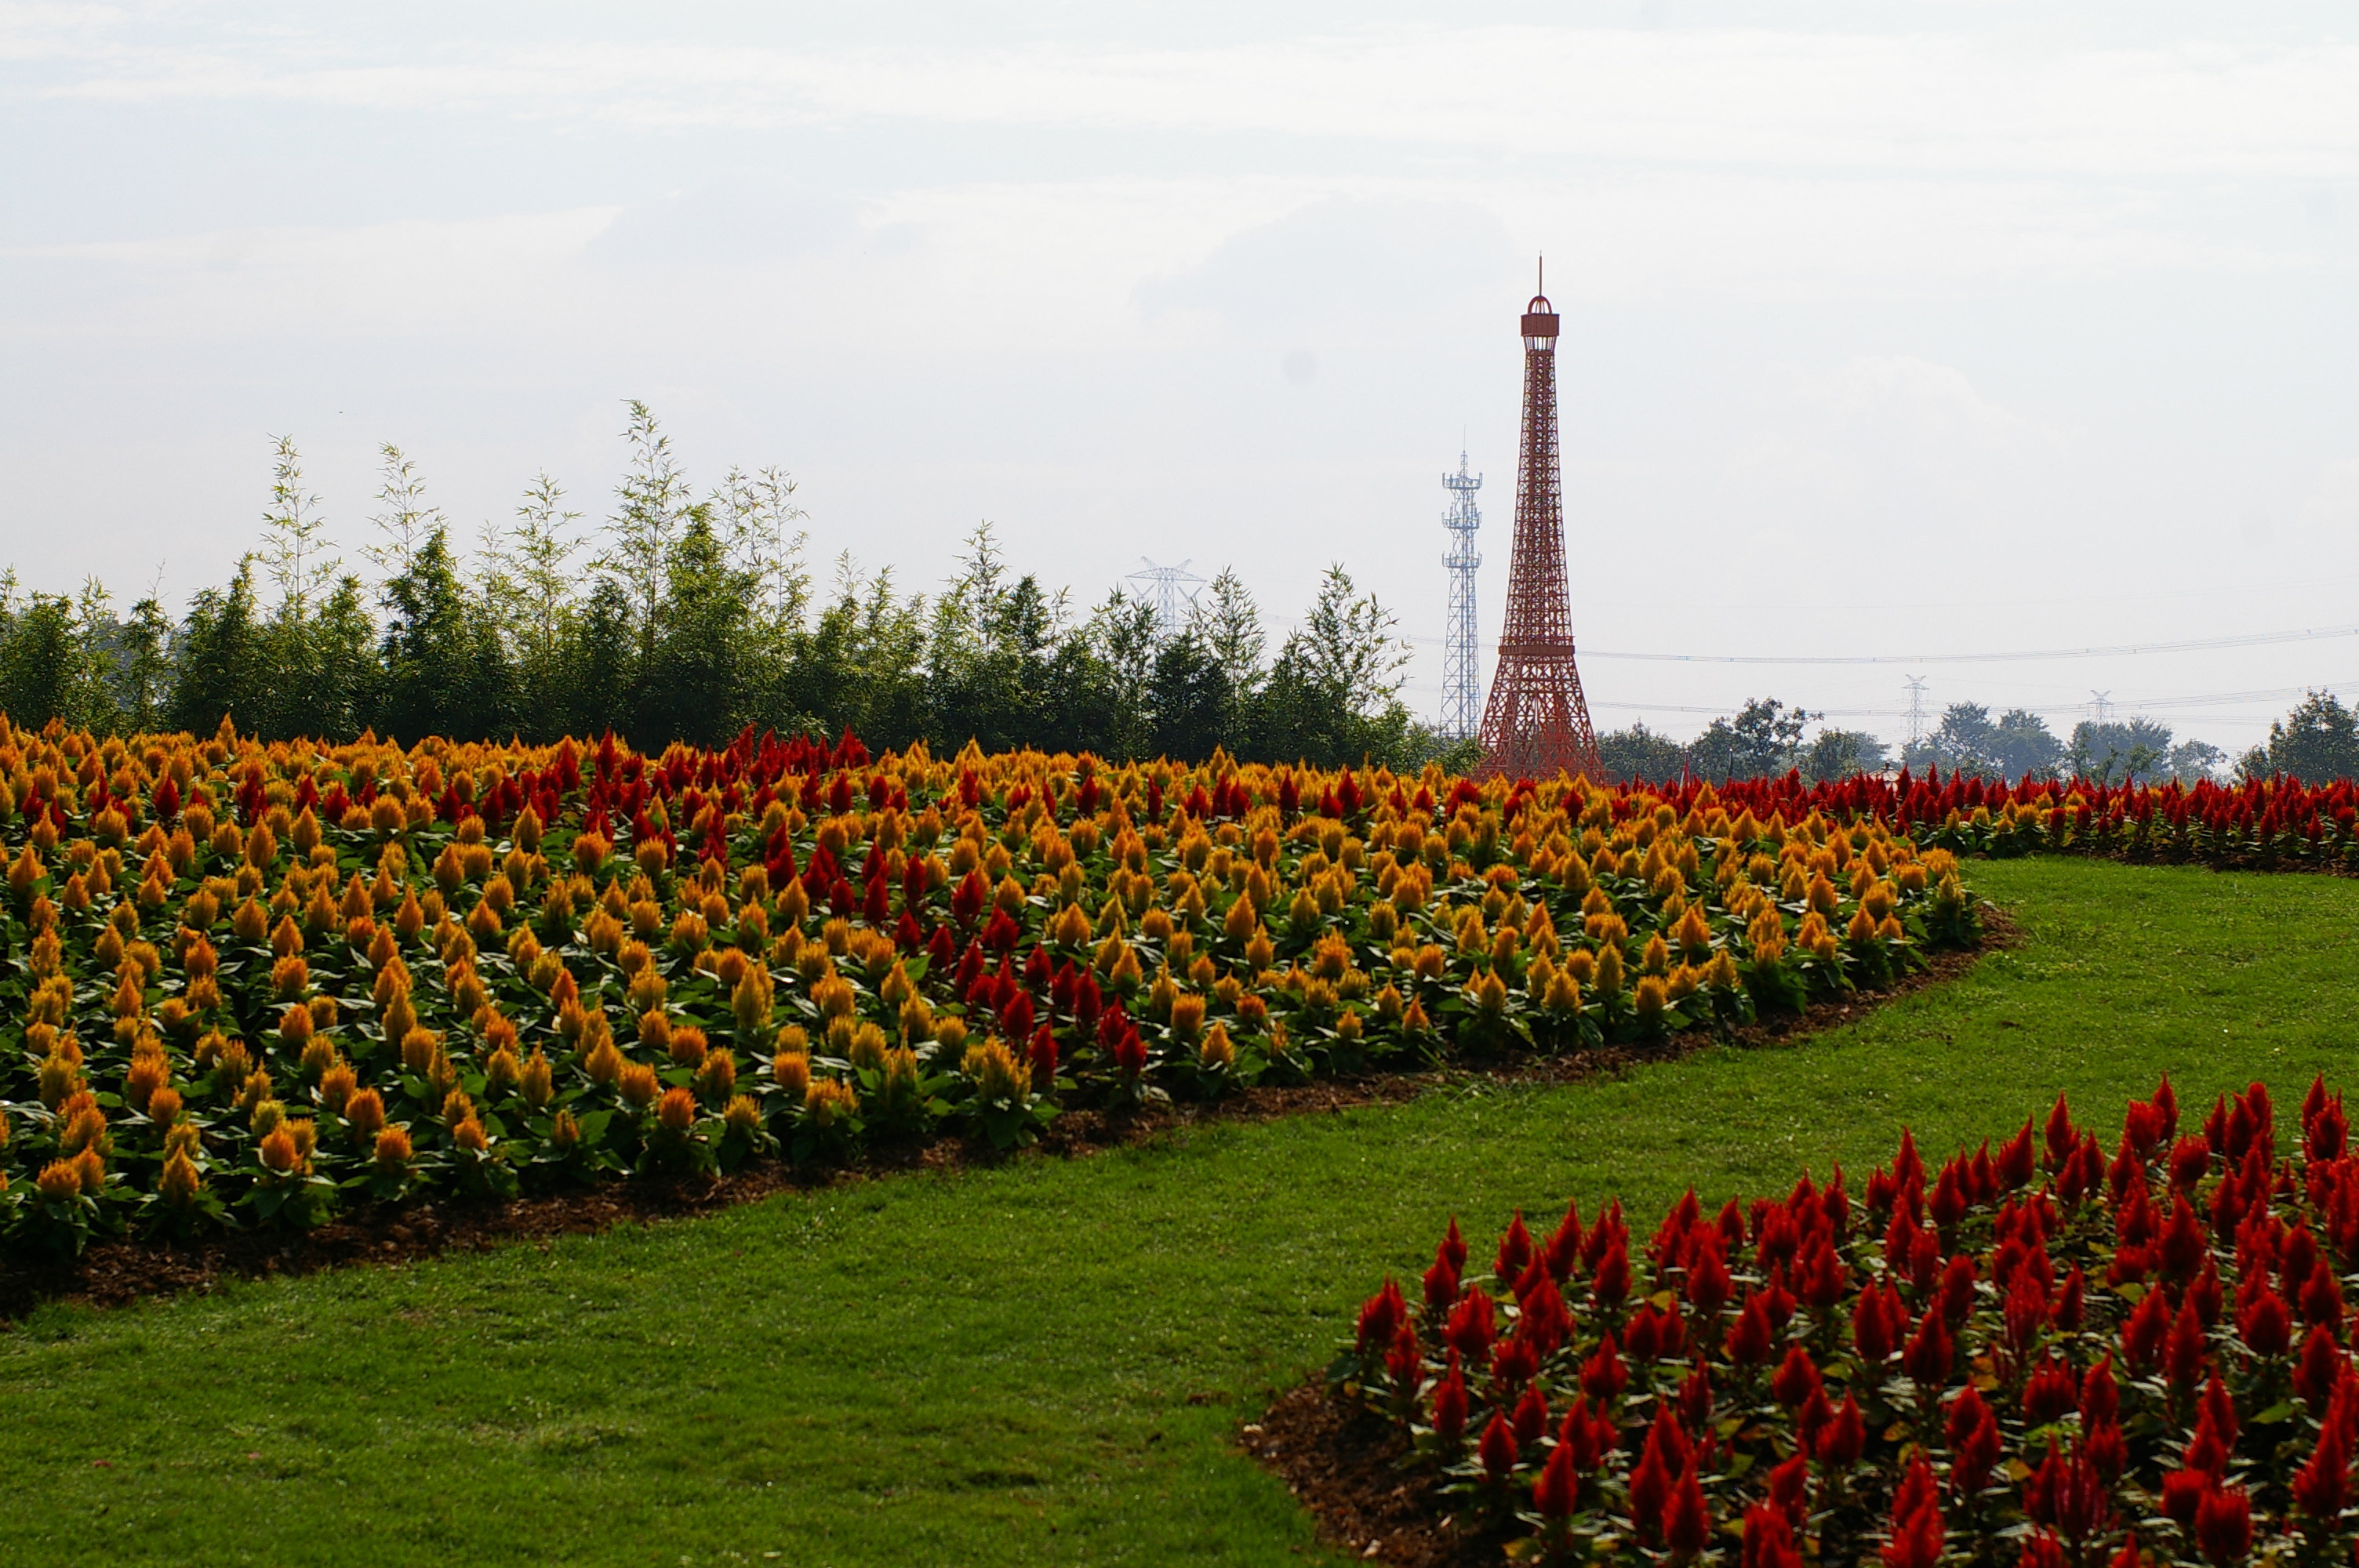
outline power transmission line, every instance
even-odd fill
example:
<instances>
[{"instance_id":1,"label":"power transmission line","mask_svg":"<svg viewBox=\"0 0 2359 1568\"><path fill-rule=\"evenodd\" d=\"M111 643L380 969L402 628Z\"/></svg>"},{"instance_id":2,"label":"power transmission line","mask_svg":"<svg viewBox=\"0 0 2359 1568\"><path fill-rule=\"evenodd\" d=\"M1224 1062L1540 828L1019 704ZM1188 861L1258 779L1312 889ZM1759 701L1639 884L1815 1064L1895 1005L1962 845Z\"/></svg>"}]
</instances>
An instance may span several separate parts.
<instances>
[{"instance_id":1,"label":"power transmission line","mask_svg":"<svg viewBox=\"0 0 2359 1568\"><path fill-rule=\"evenodd\" d=\"M1582 658L1698 664L1808 665L1995 663L2122 656L2149 654L2217 650L2359 636L2359 625L2267 633L2255 633L2180 641L2018 652L1850 655L1714 655L1582 649Z\"/></svg>"}]
</instances>

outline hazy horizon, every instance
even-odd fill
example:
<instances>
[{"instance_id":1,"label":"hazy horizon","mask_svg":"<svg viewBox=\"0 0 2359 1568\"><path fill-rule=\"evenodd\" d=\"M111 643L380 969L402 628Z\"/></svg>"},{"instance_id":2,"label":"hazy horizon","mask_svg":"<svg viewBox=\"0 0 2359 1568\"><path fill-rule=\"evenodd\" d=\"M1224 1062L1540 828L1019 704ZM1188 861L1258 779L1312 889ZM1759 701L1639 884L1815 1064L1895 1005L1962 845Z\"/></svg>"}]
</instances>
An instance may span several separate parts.
<instances>
[{"instance_id":1,"label":"hazy horizon","mask_svg":"<svg viewBox=\"0 0 2359 1568\"><path fill-rule=\"evenodd\" d=\"M0 564L52 590L98 573L125 601L157 583L176 608L253 543L269 488L269 435L294 436L347 559L364 543L378 441L399 442L467 543L545 468L595 517L620 470L623 399L647 400L701 487L734 464L795 472L821 574L839 549L930 592L979 519L995 523L1012 562L1090 604L1147 557L1238 570L1283 627L1338 558L1419 638L1408 700L1428 719L1439 707L1443 472L1462 449L1484 473L1484 635L1495 638L1512 524L1521 309L1539 252L1563 322L1560 396L1575 627L1585 649L1760 656L1951 654L2175 642L2359 624L2347 588L2359 563L2359 50L2323 5L2224 18L2185 7L1627 4L1452 7L1446 24L1404 7L1076 7L419 6L360 21L285 5L1 5L0 341L7 356ZM2359 636L2024 665L1793 665L1583 662L1597 723L1687 735L1750 696L1775 695L1897 739L1904 674L1928 676L1927 701L2033 707L2066 733L2093 692L2236 752L2310 685L2359 693Z\"/></svg>"}]
</instances>

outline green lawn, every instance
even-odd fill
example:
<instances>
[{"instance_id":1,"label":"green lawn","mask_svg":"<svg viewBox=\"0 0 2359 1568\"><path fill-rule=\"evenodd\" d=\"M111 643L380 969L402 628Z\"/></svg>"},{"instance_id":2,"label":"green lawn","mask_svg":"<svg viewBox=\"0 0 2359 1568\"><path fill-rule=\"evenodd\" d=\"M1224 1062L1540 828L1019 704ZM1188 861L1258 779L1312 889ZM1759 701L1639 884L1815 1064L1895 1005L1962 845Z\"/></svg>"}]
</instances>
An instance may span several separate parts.
<instances>
[{"instance_id":1,"label":"green lawn","mask_svg":"<svg viewBox=\"0 0 2359 1568\"><path fill-rule=\"evenodd\" d=\"M1484 1248L1509 1210L1624 1193L1646 1225L1690 1180L1708 1197L1789 1185L1798 1165L1867 1167L1909 1122L1930 1149L2008 1130L2066 1088L2105 1126L2166 1067L2190 1105L2259 1076L2289 1108L2314 1071L2344 1067L2359 980L2349 954L2359 882L2026 860L1973 868L1978 889L2016 910L2027 940L1957 981L1794 1048L1713 1052L1590 1087L1440 1093L1409 1106L1195 1134L1145 1151L787 1196L716 1217L389 1271L349 1271L105 1314L49 1308L0 1343L0 1460L16 1478L0 1512L5 1563L1268 1563L1318 1551L1286 1491L1229 1449L1234 1426L1328 1352L1382 1271L1419 1269L1453 1209Z\"/></svg>"}]
</instances>

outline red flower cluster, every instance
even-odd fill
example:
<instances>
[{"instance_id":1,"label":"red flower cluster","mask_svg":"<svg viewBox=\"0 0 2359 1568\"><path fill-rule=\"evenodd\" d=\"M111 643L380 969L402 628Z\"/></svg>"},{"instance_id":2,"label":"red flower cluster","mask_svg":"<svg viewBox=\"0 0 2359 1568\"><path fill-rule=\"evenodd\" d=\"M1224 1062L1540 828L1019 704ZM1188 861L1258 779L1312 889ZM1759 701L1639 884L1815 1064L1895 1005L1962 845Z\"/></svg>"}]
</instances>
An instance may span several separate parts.
<instances>
[{"instance_id":1,"label":"red flower cluster","mask_svg":"<svg viewBox=\"0 0 2359 1568\"><path fill-rule=\"evenodd\" d=\"M1961 1561L2045 1568L2148 1562L2353 1561L2359 1395L2344 1286L2359 1257L2359 1175L2341 1097L2314 1083L2300 1110L2300 1149L2281 1152L2267 1088L2220 1098L2200 1128L2184 1133L2169 1080L2131 1106L2111 1155L2060 1098L2045 1122L1927 1170L1908 1133L1854 1204L1843 1174L1708 1215L1690 1190L1636 1255L1617 1203L1587 1226L1574 1206L1541 1242L1516 1215L1486 1274L1468 1274L1468 1247L1452 1220L1414 1305L1393 1281L1367 1303L1335 1380L1408 1428L1423 1455L1543 1560L1577 1561L1632 1545L1674 1564L1721 1557L1747 1568L1874 1558L1891 1568Z\"/></svg>"}]
</instances>

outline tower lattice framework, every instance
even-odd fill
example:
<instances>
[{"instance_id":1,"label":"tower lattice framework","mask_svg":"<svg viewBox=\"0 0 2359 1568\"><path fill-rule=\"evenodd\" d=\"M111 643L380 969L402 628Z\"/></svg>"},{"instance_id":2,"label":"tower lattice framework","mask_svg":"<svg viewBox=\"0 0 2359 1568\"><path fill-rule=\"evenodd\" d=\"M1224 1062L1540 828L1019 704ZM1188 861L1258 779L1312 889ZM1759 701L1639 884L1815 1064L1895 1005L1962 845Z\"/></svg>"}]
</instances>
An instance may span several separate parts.
<instances>
[{"instance_id":1,"label":"tower lattice framework","mask_svg":"<svg viewBox=\"0 0 2359 1568\"><path fill-rule=\"evenodd\" d=\"M1524 408L1509 585L1498 656L1480 735L1483 775L1547 779L1562 771L1602 782L1605 777L1576 664L1570 612L1559 453L1555 354L1560 319L1544 295L1534 296L1521 319L1525 355Z\"/></svg>"},{"instance_id":2,"label":"tower lattice framework","mask_svg":"<svg viewBox=\"0 0 2359 1568\"><path fill-rule=\"evenodd\" d=\"M1443 559L1449 575L1440 733L1454 741L1474 737L1481 720L1477 575L1483 557L1474 549L1474 536L1482 522L1474 496L1484 481L1481 475L1470 473L1467 455L1462 450L1459 471L1441 477L1452 498L1443 524L1452 537L1451 550Z\"/></svg>"}]
</instances>

